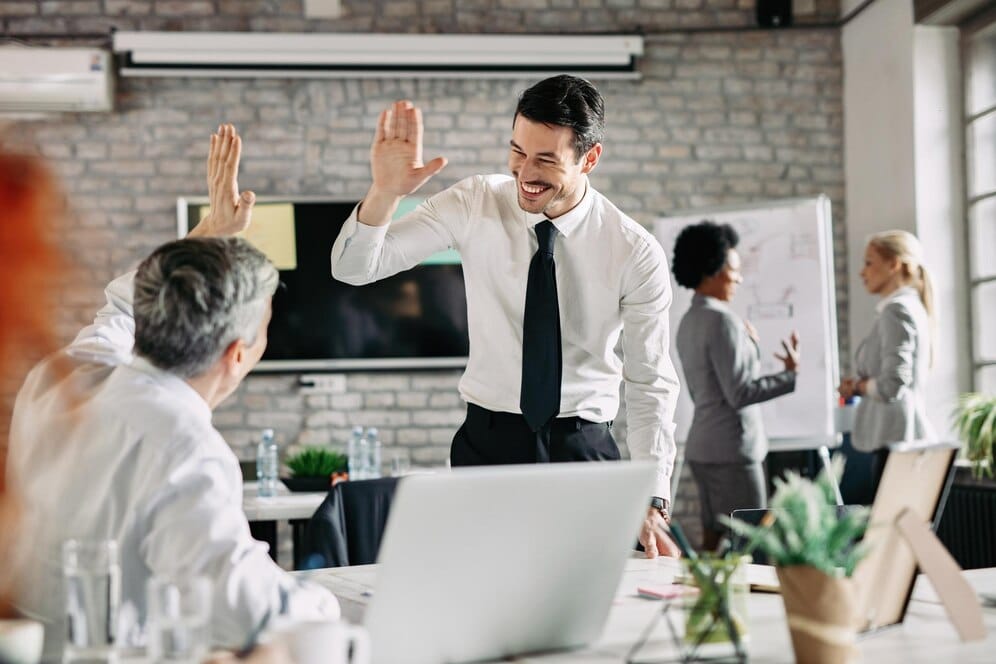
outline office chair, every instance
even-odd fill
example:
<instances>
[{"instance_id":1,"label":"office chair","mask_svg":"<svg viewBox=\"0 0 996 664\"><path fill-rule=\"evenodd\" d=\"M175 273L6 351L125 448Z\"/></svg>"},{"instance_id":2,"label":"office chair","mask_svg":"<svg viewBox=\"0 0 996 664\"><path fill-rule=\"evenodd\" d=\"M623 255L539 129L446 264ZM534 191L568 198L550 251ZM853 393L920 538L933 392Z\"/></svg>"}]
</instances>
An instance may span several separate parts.
<instances>
[{"instance_id":1,"label":"office chair","mask_svg":"<svg viewBox=\"0 0 996 664\"><path fill-rule=\"evenodd\" d=\"M397 484L399 478L387 477L376 479L340 482L330 489L328 495L307 524L300 545L295 548L295 569L304 569L371 564L375 562Z\"/></svg>"}]
</instances>

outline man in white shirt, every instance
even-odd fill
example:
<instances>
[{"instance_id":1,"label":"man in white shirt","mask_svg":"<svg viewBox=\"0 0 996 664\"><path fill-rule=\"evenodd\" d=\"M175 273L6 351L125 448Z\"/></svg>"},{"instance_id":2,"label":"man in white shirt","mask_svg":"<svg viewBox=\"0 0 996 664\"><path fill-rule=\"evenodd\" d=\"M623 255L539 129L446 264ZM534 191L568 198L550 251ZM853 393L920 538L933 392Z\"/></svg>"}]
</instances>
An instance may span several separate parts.
<instances>
[{"instance_id":1,"label":"man in white shirt","mask_svg":"<svg viewBox=\"0 0 996 664\"><path fill-rule=\"evenodd\" d=\"M320 587L301 584L272 563L265 545L252 539L242 507L242 479L238 460L211 422L212 409L232 393L263 353L278 273L266 257L247 242L230 236L248 226L254 197L250 191L239 196L236 180L241 144L230 124L212 136L209 164L210 214L185 239L163 245L143 261L137 270L115 280L106 288L107 304L68 347L43 361L30 373L16 400L11 428L8 479L25 507L21 542L29 552L14 603L22 613L45 622L45 659L59 659L66 634L64 593L60 558L62 543L71 538L116 540L119 551L122 593L116 641L129 645L141 644L146 612L146 582L152 574L183 578L204 574L213 582L212 637L216 645L241 646L259 629L282 613L293 619L336 619L340 613L335 597Z\"/></svg>"},{"instance_id":2,"label":"man in white shirt","mask_svg":"<svg viewBox=\"0 0 996 664\"><path fill-rule=\"evenodd\" d=\"M628 444L632 457L657 461L657 486L639 537L649 557L677 553L673 543L657 534L668 512L674 455L673 416L679 384L668 354L667 310L672 295L665 252L649 233L589 186L588 176L601 158L604 115L602 95L585 79L563 75L541 81L521 94L514 116L509 165L512 175L473 176L438 194L394 224L389 223L402 197L413 193L446 165L441 156L422 165L422 114L409 101L400 101L381 114L371 152L372 187L340 232L332 250L332 276L350 284L365 284L413 267L433 253L454 247L461 254L467 293L470 353L459 391L468 404L468 416L452 441L452 465L619 459L619 452L609 428L619 408L619 381L626 380ZM614 351L621 334L623 359Z\"/></svg>"}]
</instances>

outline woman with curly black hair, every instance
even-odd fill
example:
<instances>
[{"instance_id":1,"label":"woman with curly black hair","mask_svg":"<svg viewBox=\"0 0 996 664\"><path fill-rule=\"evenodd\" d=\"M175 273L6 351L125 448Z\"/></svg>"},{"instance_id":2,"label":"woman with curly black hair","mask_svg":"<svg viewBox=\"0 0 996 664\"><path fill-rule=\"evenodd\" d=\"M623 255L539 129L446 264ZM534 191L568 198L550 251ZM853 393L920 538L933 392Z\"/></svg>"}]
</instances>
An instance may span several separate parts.
<instances>
[{"instance_id":1,"label":"woman with curly black hair","mask_svg":"<svg viewBox=\"0 0 996 664\"><path fill-rule=\"evenodd\" d=\"M767 441L758 404L794 391L799 360L798 338L794 331L788 341L783 341L784 355L775 355L784 363L784 372L760 376L760 356L756 331L728 306L742 280L740 257L736 249L740 237L730 225L705 221L682 229L675 243L672 269L678 284L695 291L691 305L679 324L676 344L687 387L695 408L685 448L685 455L699 490L704 550L715 550L725 529L716 517L729 514L735 509L766 507L766 492L762 464L767 452Z\"/></svg>"}]
</instances>

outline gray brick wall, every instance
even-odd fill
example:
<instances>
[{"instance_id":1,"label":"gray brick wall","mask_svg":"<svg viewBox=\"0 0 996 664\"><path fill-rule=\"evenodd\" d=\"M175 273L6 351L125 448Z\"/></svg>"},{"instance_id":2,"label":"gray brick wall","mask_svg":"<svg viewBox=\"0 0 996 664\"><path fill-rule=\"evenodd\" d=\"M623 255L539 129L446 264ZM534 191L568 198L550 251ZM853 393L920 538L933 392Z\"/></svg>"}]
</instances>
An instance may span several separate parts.
<instances>
[{"instance_id":1,"label":"gray brick wall","mask_svg":"<svg viewBox=\"0 0 996 664\"><path fill-rule=\"evenodd\" d=\"M319 20L303 17L303 0L5 0L0 5L0 17L5 31L12 34L41 33L101 33L111 28L155 30L354 31L411 32L417 33L588 32L644 31L648 33L679 28L699 28L754 25L755 0L342 0L343 16L334 20ZM814 0L812 14L796 14L796 24L832 21L839 16L840 0Z\"/></svg>"},{"instance_id":2,"label":"gray brick wall","mask_svg":"<svg viewBox=\"0 0 996 664\"><path fill-rule=\"evenodd\" d=\"M75 217L61 240L79 268L62 290L56 318L60 339L66 340L94 314L105 283L159 243L174 238L176 196L204 193L203 161L207 135L221 121L235 122L246 141L241 185L263 195L323 195L358 199L368 187L368 148L378 110L398 98L412 98L425 109L425 156L446 155L451 164L425 188L429 194L473 173L504 171L515 95L532 81L275 80L121 79L115 113L66 115L14 124L3 136L4 143L43 153L63 177ZM607 109L605 152L592 184L643 224L667 210L827 193L835 205L834 241L838 256L845 256L842 144L842 65L839 30L800 30L648 35L641 82L600 82ZM346 17L329 23L304 20L300 1L155 1L123 0L52 2L5 1L0 16L8 33L103 31L110 27L176 29L495 31L626 31L641 26L649 32L686 25L750 24L754 3L735 0L423 0L419 2L344 2ZM257 429L273 425L282 444L342 442L354 423L380 427L387 461L398 454L417 464L441 464L463 411L456 389L457 371L421 373L348 373L341 390L325 393L299 388L296 376L253 376L217 411L216 423L241 458L250 458ZM839 330L846 332L844 258L838 259ZM696 510L691 481L683 481L680 512ZM817 2L818 15L836 16L837 2ZM849 358L847 338L841 338L841 358Z\"/></svg>"}]
</instances>

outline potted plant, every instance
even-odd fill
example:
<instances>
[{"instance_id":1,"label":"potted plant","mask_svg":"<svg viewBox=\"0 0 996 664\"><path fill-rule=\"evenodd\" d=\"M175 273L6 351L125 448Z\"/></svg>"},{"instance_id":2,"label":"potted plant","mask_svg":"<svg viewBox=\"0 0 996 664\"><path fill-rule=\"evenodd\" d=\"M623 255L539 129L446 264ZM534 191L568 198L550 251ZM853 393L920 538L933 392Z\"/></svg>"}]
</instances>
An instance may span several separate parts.
<instances>
[{"instance_id":1,"label":"potted plant","mask_svg":"<svg viewBox=\"0 0 996 664\"><path fill-rule=\"evenodd\" d=\"M971 462L974 477L978 479L985 475L993 478L994 460L994 452L996 452L996 396L979 393L969 393L961 396L954 414L954 424L959 436L963 442L965 457Z\"/></svg>"},{"instance_id":2,"label":"potted plant","mask_svg":"<svg viewBox=\"0 0 996 664\"><path fill-rule=\"evenodd\" d=\"M345 473L347 468L347 457L343 454L325 447L315 446L306 446L300 451L288 457L285 462L291 473L290 478L282 478L283 483L292 491L320 491L327 490L332 484L337 475Z\"/></svg>"},{"instance_id":3,"label":"potted plant","mask_svg":"<svg viewBox=\"0 0 996 664\"><path fill-rule=\"evenodd\" d=\"M866 550L859 542L867 528L869 509L853 507L839 509L835 503L831 477L824 473L814 482L789 471L783 479L775 479L776 490L770 504L771 511L758 526L727 518L726 523L737 533L748 538L747 553L759 547L776 567L796 658L800 662L842 663L853 661L857 655L854 644L857 628L856 596L850 578ZM835 471L838 476L842 466L836 463Z\"/></svg>"}]
</instances>

